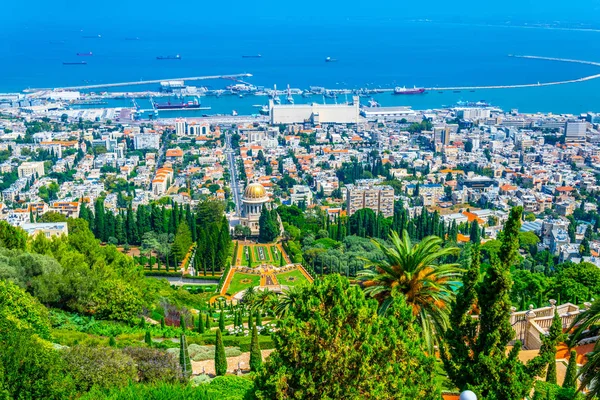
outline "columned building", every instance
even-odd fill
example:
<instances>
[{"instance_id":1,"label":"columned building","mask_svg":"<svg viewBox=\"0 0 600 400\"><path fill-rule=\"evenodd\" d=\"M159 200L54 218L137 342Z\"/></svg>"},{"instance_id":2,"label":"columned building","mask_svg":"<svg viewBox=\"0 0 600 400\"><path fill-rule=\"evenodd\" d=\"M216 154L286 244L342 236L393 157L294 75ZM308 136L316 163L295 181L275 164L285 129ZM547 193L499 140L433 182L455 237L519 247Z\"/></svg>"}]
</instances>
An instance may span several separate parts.
<instances>
[{"instance_id":1,"label":"columned building","mask_svg":"<svg viewBox=\"0 0 600 400\"><path fill-rule=\"evenodd\" d=\"M241 224L250 228L252 236L259 234L259 219L263 205L269 202L269 198L265 189L260 183L251 183L245 188L242 200L242 217L240 220Z\"/></svg>"}]
</instances>

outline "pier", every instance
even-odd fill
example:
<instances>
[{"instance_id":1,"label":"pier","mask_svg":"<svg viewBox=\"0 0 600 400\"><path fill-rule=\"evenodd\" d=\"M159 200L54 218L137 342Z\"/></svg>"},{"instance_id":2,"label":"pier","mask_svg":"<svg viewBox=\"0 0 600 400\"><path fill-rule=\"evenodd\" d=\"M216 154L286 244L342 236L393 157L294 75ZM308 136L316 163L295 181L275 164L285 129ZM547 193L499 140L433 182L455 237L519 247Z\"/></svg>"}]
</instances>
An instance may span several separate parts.
<instances>
[{"instance_id":1,"label":"pier","mask_svg":"<svg viewBox=\"0 0 600 400\"><path fill-rule=\"evenodd\" d=\"M127 82L117 83L110 83L90 85L85 85L65 87L53 88L56 90L86 90L106 88L130 86L154 84L158 84L164 81L191 81L208 80L221 79L240 80L243 78L252 77L252 74L246 73L242 74L224 75L203 76L180 78L145 80ZM28 89L29 92L44 90L52 90L47 88L45 89L39 88L41 89Z\"/></svg>"},{"instance_id":2,"label":"pier","mask_svg":"<svg viewBox=\"0 0 600 400\"><path fill-rule=\"evenodd\" d=\"M451 91L474 90L505 89L539 87L560 85L583 82L600 78L600 74L596 74L594 75L587 76L580 78L560 81L524 84L508 85L475 86L453 87L438 87L424 88L428 91ZM575 63L590 65L600 67L600 63L596 62L581 60L558 58L537 56L521 55L508 55L511 57L529 59Z\"/></svg>"}]
</instances>

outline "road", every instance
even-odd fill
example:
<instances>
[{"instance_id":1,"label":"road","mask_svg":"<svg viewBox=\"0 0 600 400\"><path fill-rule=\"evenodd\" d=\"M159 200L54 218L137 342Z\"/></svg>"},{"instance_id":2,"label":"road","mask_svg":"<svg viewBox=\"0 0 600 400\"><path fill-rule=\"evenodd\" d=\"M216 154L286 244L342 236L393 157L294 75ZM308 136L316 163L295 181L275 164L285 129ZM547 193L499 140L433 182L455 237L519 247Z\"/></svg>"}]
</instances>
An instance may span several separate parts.
<instances>
[{"instance_id":1,"label":"road","mask_svg":"<svg viewBox=\"0 0 600 400\"><path fill-rule=\"evenodd\" d=\"M236 215L241 216L241 198L240 191L238 174L235 156L235 151L231 145L231 133L226 131L226 147L225 152L229 166L231 183L230 183L233 196L234 202L236 206Z\"/></svg>"}]
</instances>

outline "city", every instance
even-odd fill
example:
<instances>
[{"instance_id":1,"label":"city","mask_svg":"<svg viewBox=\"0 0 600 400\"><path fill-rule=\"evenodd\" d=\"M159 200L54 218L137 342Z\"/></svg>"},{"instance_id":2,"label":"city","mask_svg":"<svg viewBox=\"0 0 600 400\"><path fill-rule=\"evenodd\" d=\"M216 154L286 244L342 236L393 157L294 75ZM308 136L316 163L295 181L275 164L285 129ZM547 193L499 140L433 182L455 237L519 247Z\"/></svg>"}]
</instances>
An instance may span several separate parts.
<instances>
[{"instance_id":1,"label":"city","mask_svg":"<svg viewBox=\"0 0 600 400\"><path fill-rule=\"evenodd\" d=\"M11 2L0 16L4 46L0 52L0 342L0 399L295 400L591 400L600 398L600 88L597 4L589 0L574 3L505 1L502 7L466 0L459 2L353 4L346 2L185 3L174 7L149 0L145 3L107 0L100 5L33 3Z\"/></svg>"}]
</instances>

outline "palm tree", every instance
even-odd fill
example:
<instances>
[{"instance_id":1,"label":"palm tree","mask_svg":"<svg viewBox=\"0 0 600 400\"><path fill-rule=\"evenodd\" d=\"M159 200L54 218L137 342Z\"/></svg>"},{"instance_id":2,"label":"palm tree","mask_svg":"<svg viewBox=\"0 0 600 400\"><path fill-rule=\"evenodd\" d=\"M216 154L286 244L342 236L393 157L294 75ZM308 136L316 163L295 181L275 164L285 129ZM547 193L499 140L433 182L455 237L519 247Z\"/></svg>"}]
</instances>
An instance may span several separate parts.
<instances>
[{"instance_id":1,"label":"palm tree","mask_svg":"<svg viewBox=\"0 0 600 400\"><path fill-rule=\"evenodd\" d=\"M258 294L256 289L253 285L247 289L246 290L242 298L242 302L246 305L247 305L250 310L253 306Z\"/></svg>"},{"instance_id":2,"label":"palm tree","mask_svg":"<svg viewBox=\"0 0 600 400\"><path fill-rule=\"evenodd\" d=\"M269 305L275 298L276 294L272 291L268 289L261 290L256 295L253 307L256 310L265 310Z\"/></svg>"},{"instance_id":3,"label":"palm tree","mask_svg":"<svg viewBox=\"0 0 600 400\"><path fill-rule=\"evenodd\" d=\"M600 341L596 341L593 351L586 355L587 361L580 370L578 375L581 379L581 388L589 388L588 398L595 398L600 396ZM584 337L584 333L586 333L600 322L600 300L596 300L589 309L578 315L573 321L570 328L574 330L569 341L569 347L573 347Z\"/></svg>"},{"instance_id":4,"label":"palm tree","mask_svg":"<svg viewBox=\"0 0 600 400\"><path fill-rule=\"evenodd\" d=\"M294 307L297 303L300 297L301 292L297 286L294 286L285 291L284 290L282 294L278 296L278 301L274 305L273 311L278 318L285 318Z\"/></svg>"},{"instance_id":5,"label":"palm tree","mask_svg":"<svg viewBox=\"0 0 600 400\"><path fill-rule=\"evenodd\" d=\"M394 300L394 294L401 293L405 298L407 304L413 309L413 314L421 325L425 339L429 349L433 349L434 338L442 334L447 329L451 303L455 295L454 291L459 284L462 271L457 264L438 264L439 260L444 257L458 254L459 249L455 247L442 248L443 240L436 236L428 236L419 243L413 245L405 229L401 239L395 231L390 234L392 246L388 247L374 240L375 245L383 252L384 256L382 260L366 259L366 266L375 269L358 272L365 288L365 293L377 299L380 305L379 314L385 314Z\"/></svg>"}]
</instances>

